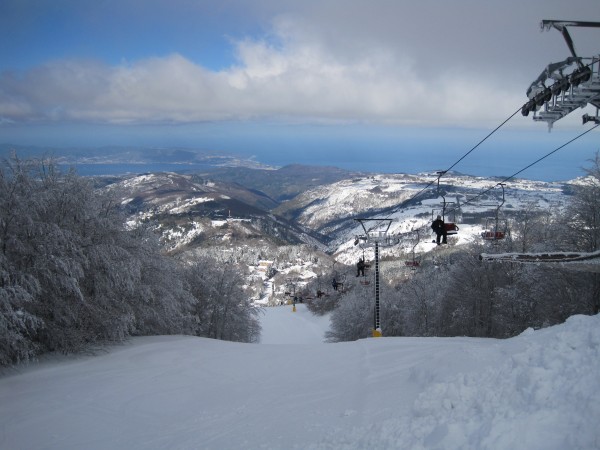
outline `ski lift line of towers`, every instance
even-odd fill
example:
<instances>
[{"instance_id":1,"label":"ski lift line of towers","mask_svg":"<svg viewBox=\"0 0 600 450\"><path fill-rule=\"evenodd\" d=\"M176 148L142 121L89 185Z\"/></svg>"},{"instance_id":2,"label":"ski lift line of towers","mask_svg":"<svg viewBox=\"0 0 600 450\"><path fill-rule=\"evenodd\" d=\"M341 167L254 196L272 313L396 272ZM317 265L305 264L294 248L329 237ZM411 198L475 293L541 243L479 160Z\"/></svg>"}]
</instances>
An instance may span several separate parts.
<instances>
[{"instance_id":1,"label":"ski lift line of towers","mask_svg":"<svg viewBox=\"0 0 600 450\"><path fill-rule=\"evenodd\" d=\"M396 245L402 242L411 246L410 257L404 261L404 265L412 270L417 270L421 265L421 258L417 258L417 246L427 240L422 237L431 231L428 224L404 233L394 234L389 234L389 229L394 219L368 218L354 219L361 222L364 234L357 237L357 242L363 250L363 259L366 263L365 274L357 281L364 286L371 286L372 275L367 277L370 267L365 256L365 248L372 247L375 251L375 284L374 289L377 297L379 293L379 249ZM479 207L495 207L495 216L485 218L485 229L480 236L486 241L496 242L504 238L508 233L507 220L499 217L499 212L505 202L504 183L498 183L502 188L502 201L497 204L486 204L480 203L474 206ZM460 202L448 202L440 189L439 180L447 171L439 171L437 175L437 192L442 198L441 209L431 209L432 221L438 212L445 218L449 214L453 215L453 222L448 222L448 235L457 234L458 228L455 222L458 215L462 214ZM288 277L285 282L283 295L294 305L293 298L314 299L312 294L306 295L306 292L302 292L302 280ZM334 260L332 274L337 286L333 286L334 291L344 292L346 283L346 273L336 270ZM316 293L317 298L330 295L331 279L326 279L322 273ZM272 265L274 261L260 260L257 271L266 274ZM367 229L364 221L373 221L376 225ZM378 229L378 224L387 225L384 230ZM380 326L374 323L374 336ZM472 199L467 199L462 205L471 203ZM272 285L272 295L275 296L275 289ZM326 284L323 290L321 281Z\"/></svg>"},{"instance_id":2,"label":"ski lift line of towers","mask_svg":"<svg viewBox=\"0 0 600 450\"><path fill-rule=\"evenodd\" d=\"M380 284L379 251L381 247L391 247L401 243L401 236L388 234L393 219L387 218L355 218L354 220L360 224L364 233L355 237L354 245L363 248L363 262L364 260L364 247L374 247L374 294L375 300L374 304L372 337L379 337L383 335L380 318ZM486 229L481 235L484 240L496 242L506 236L507 228L502 228L506 221L502 222L499 216L499 211L505 202L504 183L498 183L502 188L502 202L496 206L496 212L495 217L486 219ZM416 229L417 241L412 248L412 259L404 263L412 269L416 269L419 265L415 255L415 249L420 240L420 229ZM453 222L445 223L447 234L457 234L458 226ZM443 202L442 207L442 214L445 215L447 205L451 203L446 201L445 196L442 195ZM438 194L439 192L439 180L445 172L438 172ZM375 226L367 227L368 222L374 222ZM453 210L456 212L458 207Z\"/></svg>"},{"instance_id":3,"label":"ski lift line of towers","mask_svg":"<svg viewBox=\"0 0 600 450\"><path fill-rule=\"evenodd\" d=\"M421 241L422 232L427 226L411 230L410 232L397 234L389 234L390 227L394 219L386 218L358 218L354 221L359 222L363 230L363 234L356 236L355 245L360 245L363 251L363 261L366 262L365 253L365 248L374 248L374 276L366 276L371 265L366 264L364 273L359 281L362 286L369 286L374 277L374 290L375 300L373 326L373 336L378 337L382 336L379 305L380 289L380 264L379 257L381 248L391 247L406 241L408 236L412 237L416 232L416 242L412 241L412 259L406 260L404 264L414 271L420 266L420 261L416 256L416 247ZM499 219L499 212L505 201L504 184L498 183L502 188L502 201L498 204L480 204L476 206L495 207L495 217L486 217L486 229L480 236L487 241L497 241L504 238L507 232L506 219ZM301 298L310 299L315 297L303 295L300 288L300 279L286 278L284 295L289 298L293 306L292 311L296 311L296 302L302 302ZM335 268L336 263L334 260L332 274L337 286L333 286L334 290L343 293L347 274L338 272ZM316 297L329 296L329 280L325 280L326 288L322 291L320 282ZM446 208L455 203L446 201L445 196L441 195L442 199L441 212L445 217L447 212ZM454 222L449 222L449 234L457 234L458 228ZM439 178L446 172L438 172L438 193L441 193L439 186ZM457 198L458 207L453 208L453 212L456 217L456 211L461 209ZM432 209L432 220L438 210ZM374 222L375 226L367 227L368 222ZM266 260L263 265L269 265ZM467 200L466 204L473 200Z\"/></svg>"},{"instance_id":4,"label":"ski lift line of towers","mask_svg":"<svg viewBox=\"0 0 600 450\"><path fill-rule=\"evenodd\" d=\"M600 23L545 20L542 24L542 29L555 28L561 32L573 56L561 63L549 65L528 90L529 101L521 108L522 115L526 116L533 110L533 121L545 121L550 131L554 123L578 108L583 107L590 103L596 107L596 115L591 117L586 114L582 117L583 125L589 121L600 125L600 56L593 57L588 64L582 64L584 59L577 56L566 26L600 27ZM355 245L373 245L375 249L375 300L373 337L381 336L379 301L379 246L393 245L399 242L387 235L392 219L357 218L365 234L356 237ZM504 239L508 231L506 219L500 219L499 212L505 202L504 183L499 183L502 189L502 202L496 207L495 218L486 219L486 229L481 235L484 240L495 242ZM455 202L447 202L445 195L441 195L443 203L441 216L444 221L447 234L456 234L459 230L454 222L446 222L447 206ZM377 225L383 223L388 225L384 230L377 230L377 226L368 230L364 223L374 220ZM417 229L417 242L413 247L413 261L406 263L414 268L418 266L415 256L415 249L421 237ZM563 70L574 63L578 66L568 75L563 75ZM557 81L550 87L545 86L545 80L551 77ZM437 185L440 194L439 180L446 172L438 172ZM457 197L456 207L452 209L455 214L460 208Z\"/></svg>"},{"instance_id":5,"label":"ski lift line of towers","mask_svg":"<svg viewBox=\"0 0 600 450\"><path fill-rule=\"evenodd\" d=\"M600 118L598 114L600 103L600 56L595 56L591 58L581 58L576 55L573 43L567 31L567 26L600 27L600 22L584 22L543 20L542 29L556 28L562 33L573 56L563 62L549 65L528 90L529 101L522 106L521 111L525 117L532 111L534 121L546 121L550 130L554 122L560 119L576 109L585 106L589 103L596 106L596 116L583 115L583 123L590 121L600 125ZM479 206L496 207L495 216L486 218L485 230L481 234L482 239L495 243L505 238L509 233L507 219L499 218L499 213L505 201L504 190L504 183L498 183L502 188L502 202L498 205L490 205L480 204ZM454 221L446 223L446 230L448 234L457 234L456 214L461 208L457 198L456 207L453 207L454 202L448 202L442 194L442 204L441 215L445 222L447 214L454 213ZM421 233L425 226L404 234L412 235L416 233L416 242L412 248L412 261L406 261L406 265L414 269L420 265L415 253L421 238ZM555 79L555 83L549 87L545 86L545 81L549 78ZM563 74L563 70L572 68L574 63L578 66L568 74ZM437 184L439 193L439 181L444 172L438 172ZM363 226L366 236L370 235L368 230ZM376 254L377 258L379 243L376 244ZM383 243L388 238L385 231ZM373 235L370 240L377 242ZM446 210L451 205L452 210ZM432 211L432 221L434 216L434 211ZM382 234L376 238L382 239ZM589 61L588 65L583 63Z\"/></svg>"},{"instance_id":6,"label":"ski lift line of towers","mask_svg":"<svg viewBox=\"0 0 600 450\"><path fill-rule=\"evenodd\" d=\"M382 333L380 317L380 281L379 258L379 251L381 247L391 247L400 243L401 239L399 235L389 235L388 233L393 219L387 218L355 218L354 220L360 223L364 233L355 237L354 245L360 245L363 251L364 256L364 248L368 246L374 247L374 279L375 283L374 290L375 301L374 304L372 337L381 337ZM413 257L412 261L406 261L406 265L414 269L420 265L415 257L414 250L420 239L419 229L417 229L417 242L413 247ZM459 228L453 223L448 223L450 232L455 235ZM367 228L366 223L375 222L375 226ZM444 208L447 203L444 198ZM497 232L493 236L500 236Z\"/></svg>"},{"instance_id":7,"label":"ski lift line of towers","mask_svg":"<svg viewBox=\"0 0 600 450\"><path fill-rule=\"evenodd\" d=\"M368 228L361 222L364 234L356 237L355 245L362 243L364 261L364 247L376 247L376 276L378 271L379 261L379 247L389 247L410 240L412 245L411 252L412 258L405 261L405 265L415 271L420 265L421 261L416 255L416 248L421 241L422 233L427 233L429 226L425 225L407 232L391 235L387 234L393 219L367 218L356 219L356 221L367 221L384 222L388 224L385 230L378 230L376 226ZM500 218L500 211L506 200L505 195L505 183L497 183L496 185L466 200L463 205L471 204L477 207L494 208L494 217L485 217L485 228L480 237L485 241L495 243L505 238L510 232L507 218ZM444 195L440 195L442 199L441 210L432 209L432 221L438 211L445 217L449 213L454 215L453 222L448 222L449 234L457 234L458 230L456 223L457 212L462 215L461 206L457 197L457 202L447 202ZM500 185L502 191L501 199L498 204L473 203L474 200L489 192ZM333 277L338 283L339 290L343 293L347 274L336 271L334 261ZM294 298L295 284L289 278L286 284L293 287L286 289L285 295ZM439 171L437 179L437 186L438 194L441 194L439 180L447 171ZM366 287L371 284L370 280L365 275L359 282ZM323 291L319 287L316 297L320 297L319 293L328 297L328 288ZM379 282L376 278L375 294L379 293ZM374 324L374 336L380 327ZM457 206L448 211L448 207L455 204ZM416 242L412 238L416 235ZM330 284L326 280L326 287ZM371 266L367 265L366 270ZM308 299L313 297L304 297Z\"/></svg>"},{"instance_id":8,"label":"ski lift line of towers","mask_svg":"<svg viewBox=\"0 0 600 450\"><path fill-rule=\"evenodd\" d=\"M311 300L315 298L328 297L331 295L330 287L339 293L344 293L346 284L346 273L335 270L335 260L333 263L332 277L328 278L324 273L317 275L317 283L316 292L314 296L306 289L307 280L300 277L288 277L285 279L283 295L289 299L286 303L291 303L293 306L292 312L296 312L295 303L304 303L304 300ZM325 280L325 286L323 286L323 280Z\"/></svg>"},{"instance_id":9,"label":"ski lift line of towers","mask_svg":"<svg viewBox=\"0 0 600 450\"><path fill-rule=\"evenodd\" d=\"M447 172L439 171L437 181L437 193L442 199L440 207L431 209L431 222L439 214L445 222L447 235L458 235L459 228L456 222L459 222L458 218L462 213L462 206L469 204L478 208L482 207L489 211L493 211L493 215L485 217L482 224L483 230L480 235L485 242L496 244L510 234L508 219L501 217L500 212L506 200L505 195L505 189L506 183L499 183L492 188L485 191L486 193L499 186L502 190L501 199L496 203L473 203L475 199L480 197L481 193L467 200L461 205L457 196L456 202L448 201L439 186L439 179ZM421 242L425 242L427 234L431 231L428 223L420 227L414 228L407 232L396 234L387 237L387 239L401 241L411 246L410 253L411 257L405 261L405 265L415 271L419 266L421 262L417 255L417 248ZM371 230L364 229L366 236ZM373 220L389 220L387 219L369 219ZM358 236L358 240L365 239ZM368 219L354 219L358 220L370 220Z\"/></svg>"}]
</instances>

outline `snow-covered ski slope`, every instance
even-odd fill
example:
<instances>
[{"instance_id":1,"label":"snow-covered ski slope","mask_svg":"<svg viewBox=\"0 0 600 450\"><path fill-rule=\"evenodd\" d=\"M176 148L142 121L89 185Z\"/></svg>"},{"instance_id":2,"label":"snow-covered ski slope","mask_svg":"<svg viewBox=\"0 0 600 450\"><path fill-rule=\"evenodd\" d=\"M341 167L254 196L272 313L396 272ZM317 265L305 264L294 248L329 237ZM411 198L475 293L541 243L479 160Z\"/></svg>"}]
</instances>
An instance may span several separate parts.
<instances>
[{"instance_id":1,"label":"snow-covered ski slope","mask_svg":"<svg viewBox=\"0 0 600 450\"><path fill-rule=\"evenodd\" d=\"M334 344L323 343L318 328L323 332L328 320L314 317L300 304L294 314L289 306L265 310L263 344L244 344L181 336L138 338L96 356L46 362L3 375L0 379L0 449L447 449L600 449L600 316L574 316L562 325L526 333L509 340L458 338L381 338Z\"/></svg>"}]
</instances>

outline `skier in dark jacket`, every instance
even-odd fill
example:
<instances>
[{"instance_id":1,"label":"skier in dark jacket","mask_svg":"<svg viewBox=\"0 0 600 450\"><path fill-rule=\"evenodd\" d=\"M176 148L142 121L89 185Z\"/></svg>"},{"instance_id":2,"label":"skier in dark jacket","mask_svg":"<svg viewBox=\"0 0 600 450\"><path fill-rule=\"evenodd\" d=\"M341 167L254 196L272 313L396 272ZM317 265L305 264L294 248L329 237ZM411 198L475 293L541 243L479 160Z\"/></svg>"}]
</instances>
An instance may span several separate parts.
<instances>
[{"instance_id":1,"label":"skier in dark jacket","mask_svg":"<svg viewBox=\"0 0 600 450\"><path fill-rule=\"evenodd\" d=\"M436 233L436 241L437 245L443 244L447 244L447 233L444 222L441 216L438 215L436 220L433 221L431 225L432 230Z\"/></svg>"},{"instance_id":2,"label":"skier in dark jacket","mask_svg":"<svg viewBox=\"0 0 600 450\"><path fill-rule=\"evenodd\" d=\"M361 274L364 278L365 274L365 264L363 258L359 258L359 260L357 264L357 275L355 276L359 277Z\"/></svg>"}]
</instances>

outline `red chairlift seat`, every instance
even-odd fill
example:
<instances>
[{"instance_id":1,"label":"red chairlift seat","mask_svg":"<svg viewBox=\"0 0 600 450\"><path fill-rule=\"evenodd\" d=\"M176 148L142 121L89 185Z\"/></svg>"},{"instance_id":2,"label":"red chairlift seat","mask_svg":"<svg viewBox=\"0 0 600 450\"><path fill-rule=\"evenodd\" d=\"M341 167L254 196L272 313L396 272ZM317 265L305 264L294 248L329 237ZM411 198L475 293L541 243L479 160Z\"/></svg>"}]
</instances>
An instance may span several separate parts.
<instances>
[{"instance_id":1,"label":"red chairlift seat","mask_svg":"<svg viewBox=\"0 0 600 450\"><path fill-rule=\"evenodd\" d=\"M447 235L453 235L458 233L459 228L455 223L451 222L447 222L443 224Z\"/></svg>"},{"instance_id":2,"label":"red chairlift seat","mask_svg":"<svg viewBox=\"0 0 600 450\"><path fill-rule=\"evenodd\" d=\"M505 232L503 231L497 231L485 230L487 231L483 231L481 235L484 240L497 240L504 239L505 237Z\"/></svg>"}]
</instances>

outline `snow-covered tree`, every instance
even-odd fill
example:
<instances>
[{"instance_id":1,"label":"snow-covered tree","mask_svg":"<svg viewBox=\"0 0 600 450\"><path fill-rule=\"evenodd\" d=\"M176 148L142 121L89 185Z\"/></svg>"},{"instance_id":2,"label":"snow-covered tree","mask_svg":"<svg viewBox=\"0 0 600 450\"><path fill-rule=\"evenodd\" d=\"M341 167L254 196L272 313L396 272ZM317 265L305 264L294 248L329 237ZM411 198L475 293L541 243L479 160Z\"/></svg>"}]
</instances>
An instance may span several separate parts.
<instances>
[{"instance_id":1,"label":"snow-covered tree","mask_svg":"<svg viewBox=\"0 0 600 450\"><path fill-rule=\"evenodd\" d=\"M337 308L333 311L330 321L330 329L326 334L326 339L331 342L348 341L365 338L371 335L373 327L373 307L374 303L364 290L354 289L346 293L340 300Z\"/></svg>"},{"instance_id":2,"label":"snow-covered tree","mask_svg":"<svg viewBox=\"0 0 600 450\"><path fill-rule=\"evenodd\" d=\"M554 236L557 228L556 215L551 211L542 209L535 203L531 202L526 205L524 209L516 213L516 219L511 222L511 235L513 242L513 247L507 251L530 252L534 252L550 250L554 248Z\"/></svg>"},{"instance_id":3,"label":"snow-covered tree","mask_svg":"<svg viewBox=\"0 0 600 450\"><path fill-rule=\"evenodd\" d=\"M149 334L192 333L194 299L181 280L181 270L175 261L163 255L157 239L142 229L128 231L113 199L94 190L89 181L71 172L62 175L51 161L22 161L14 157L0 165L0 365L25 360L45 351L76 351L98 343L123 339L133 334Z\"/></svg>"},{"instance_id":4,"label":"snow-covered tree","mask_svg":"<svg viewBox=\"0 0 600 450\"><path fill-rule=\"evenodd\" d=\"M260 336L260 325L258 319L259 310L251 305L249 298L243 287L244 277L239 267L231 261L225 261L207 257L202 257L190 265L186 271L186 279L191 293L197 300L194 310L194 314L198 320L195 334L211 338L243 342L257 342Z\"/></svg>"},{"instance_id":5,"label":"snow-covered tree","mask_svg":"<svg viewBox=\"0 0 600 450\"><path fill-rule=\"evenodd\" d=\"M27 360L37 352L37 347L31 338L43 325L42 321L27 309L37 298L41 290L37 278L20 269L27 263L27 246L22 241L32 234L33 222L29 213L29 202L32 185L29 174L32 169L31 165L14 158L0 166L0 342L0 365L5 365L15 361Z\"/></svg>"},{"instance_id":6,"label":"snow-covered tree","mask_svg":"<svg viewBox=\"0 0 600 450\"><path fill-rule=\"evenodd\" d=\"M574 194L570 203L565 212L564 220L568 227L568 235L564 237L571 245L571 250L578 250L590 252L596 251L600 249L600 153L597 153L592 163L591 167L586 169L588 176L584 179L582 183L573 187Z\"/></svg>"}]
</instances>

